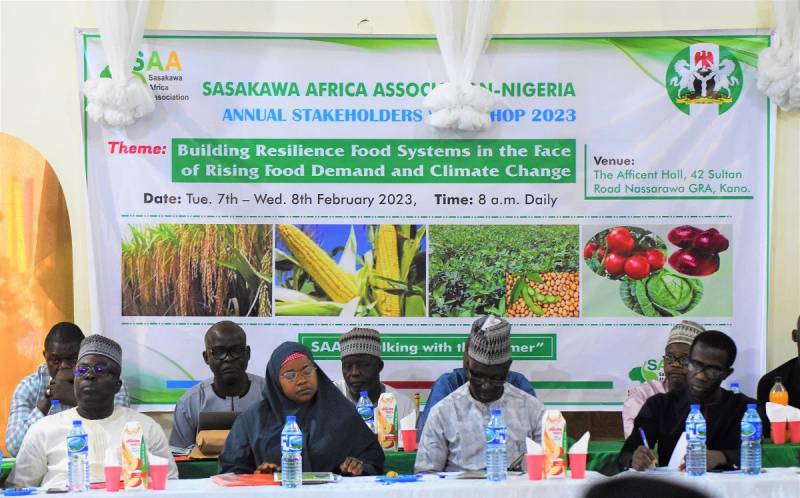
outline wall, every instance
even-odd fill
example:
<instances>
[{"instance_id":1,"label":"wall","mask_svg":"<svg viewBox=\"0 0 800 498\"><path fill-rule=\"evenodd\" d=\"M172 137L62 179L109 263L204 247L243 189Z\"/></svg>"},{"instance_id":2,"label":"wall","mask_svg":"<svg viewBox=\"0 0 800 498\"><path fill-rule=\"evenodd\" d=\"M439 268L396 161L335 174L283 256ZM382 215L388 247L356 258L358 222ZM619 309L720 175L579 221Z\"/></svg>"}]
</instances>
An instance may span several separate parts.
<instances>
[{"instance_id":1,"label":"wall","mask_svg":"<svg viewBox=\"0 0 800 498\"><path fill-rule=\"evenodd\" d=\"M73 29L95 27L93 2L3 0L0 5L0 130L24 139L38 149L56 169L64 188L72 220L75 287L76 322L89 331L87 198L85 194L77 74ZM146 29L327 33L431 34L422 2L396 1L152 1ZM502 4L495 27L497 33L565 33L768 28L774 24L771 1L584 1L507 1ZM789 335L800 310L800 264L797 252L800 245L800 209L798 163L800 156L800 118L779 113L777 139L768 343L768 367L777 366L795 353Z\"/></svg>"}]
</instances>

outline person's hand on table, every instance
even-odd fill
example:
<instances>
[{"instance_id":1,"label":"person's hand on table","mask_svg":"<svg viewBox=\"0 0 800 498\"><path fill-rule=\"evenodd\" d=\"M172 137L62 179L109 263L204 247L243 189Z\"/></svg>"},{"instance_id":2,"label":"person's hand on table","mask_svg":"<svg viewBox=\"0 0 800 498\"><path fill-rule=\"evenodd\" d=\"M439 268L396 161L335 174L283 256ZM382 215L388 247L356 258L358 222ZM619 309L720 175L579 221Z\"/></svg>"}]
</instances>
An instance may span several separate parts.
<instances>
[{"instance_id":1,"label":"person's hand on table","mask_svg":"<svg viewBox=\"0 0 800 498\"><path fill-rule=\"evenodd\" d=\"M354 457L347 457L343 463L339 467L343 475L358 476L362 475L364 470L363 466L363 462L358 459Z\"/></svg>"},{"instance_id":2,"label":"person's hand on table","mask_svg":"<svg viewBox=\"0 0 800 498\"><path fill-rule=\"evenodd\" d=\"M656 467L658 464L658 458L651 450L642 445L641 445L633 452L631 467L637 471L641 471Z\"/></svg>"},{"instance_id":3,"label":"person's hand on table","mask_svg":"<svg viewBox=\"0 0 800 498\"><path fill-rule=\"evenodd\" d=\"M724 453L720 451L716 450L707 450L707 469L712 470L717 468L726 466L728 462L726 457Z\"/></svg>"},{"instance_id":4,"label":"person's hand on table","mask_svg":"<svg viewBox=\"0 0 800 498\"><path fill-rule=\"evenodd\" d=\"M272 463L262 463L255 469L254 474L271 474L280 471L280 466L276 464Z\"/></svg>"}]
</instances>

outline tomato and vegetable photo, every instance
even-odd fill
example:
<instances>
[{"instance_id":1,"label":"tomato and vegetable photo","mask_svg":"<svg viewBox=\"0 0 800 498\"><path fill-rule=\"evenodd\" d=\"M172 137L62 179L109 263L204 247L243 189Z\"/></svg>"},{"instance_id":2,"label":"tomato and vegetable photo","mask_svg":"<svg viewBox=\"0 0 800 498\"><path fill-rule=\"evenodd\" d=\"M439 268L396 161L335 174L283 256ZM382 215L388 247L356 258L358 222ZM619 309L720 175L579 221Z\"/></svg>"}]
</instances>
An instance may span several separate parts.
<instances>
[{"instance_id":1,"label":"tomato and vegetable photo","mask_svg":"<svg viewBox=\"0 0 800 498\"><path fill-rule=\"evenodd\" d=\"M669 256L669 264L673 269L684 275L704 277L716 273L720 267L720 258L719 253L726 251L730 245L729 240L715 228L704 229L688 225L683 225L671 229L668 235L668 241L681 248Z\"/></svg>"},{"instance_id":2,"label":"tomato and vegetable photo","mask_svg":"<svg viewBox=\"0 0 800 498\"><path fill-rule=\"evenodd\" d=\"M652 232L643 228L628 226L617 226L600 231L591 238L583 248L583 258L589 268L598 275L614 280L624 279L639 280L646 278L664 267L667 258L666 245L660 237Z\"/></svg>"}]
</instances>

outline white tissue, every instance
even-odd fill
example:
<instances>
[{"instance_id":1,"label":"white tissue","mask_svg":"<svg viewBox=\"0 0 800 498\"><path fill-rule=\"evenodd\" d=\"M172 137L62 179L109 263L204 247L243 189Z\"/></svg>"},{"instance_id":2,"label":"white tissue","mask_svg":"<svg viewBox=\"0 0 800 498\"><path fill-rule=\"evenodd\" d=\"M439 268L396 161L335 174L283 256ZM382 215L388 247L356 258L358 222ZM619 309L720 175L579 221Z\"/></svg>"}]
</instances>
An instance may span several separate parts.
<instances>
[{"instance_id":1,"label":"white tissue","mask_svg":"<svg viewBox=\"0 0 800 498\"><path fill-rule=\"evenodd\" d=\"M568 453L573 454L588 454L588 445L590 437L590 432L586 431L580 439L569 448Z\"/></svg>"},{"instance_id":2,"label":"white tissue","mask_svg":"<svg viewBox=\"0 0 800 498\"><path fill-rule=\"evenodd\" d=\"M766 407L767 415L770 422L776 423L786 421L789 414L786 406L777 403L767 402Z\"/></svg>"},{"instance_id":3,"label":"white tissue","mask_svg":"<svg viewBox=\"0 0 800 498\"><path fill-rule=\"evenodd\" d=\"M411 413L401 419L399 423L400 427L400 430L411 430L415 429L416 425L416 413L412 411Z\"/></svg>"},{"instance_id":4,"label":"white tissue","mask_svg":"<svg viewBox=\"0 0 800 498\"><path fill-rule=\"evenodd\" d=\"M669 461L668 466L669 469L677 470L684 461L687 449L688 443L685 431L681 436L677 442Z\"/></svg>"},{"instance_id":5,"label":"white tissue","mask_svg":"<svg viewBox=\"0 0 800 498\"><path fill-rule=\"evenodd\" d=\"M500 319L492 315L489 315L485 321L481 329L485 331L494 326L502 322L501 321Z\"/></svg>"},{"instance_id":6,"label":"white tissue","mask_svg":"<svg viewBox=\"0 0 800 498\"><path fill-rule=\"evenodd\" d=\"M530 455L536 455L543 454L543 447L530 438L526 438L526 453Z\"/></svg>"},{"instance_id":7,"label":"white tissue","mask_svg":"<svg viewBox=\"0 0 800 498\"><path fill-rule=\"evenodd\" d=\"M168 459L158 456L148 452L148 457L150 466L151 465L168 465Z\"/></svg>"},{"instance_id":8,"label":"white tissue","mask_svg":"<svg viewBox=\"0 0 800 498\"><path fill-rule=\"evenodd\" d=\"M795 422L800 421L800 409L790 406L784 406L784 410L786 417L789 422Z\"/></svg>"}]
</instances>

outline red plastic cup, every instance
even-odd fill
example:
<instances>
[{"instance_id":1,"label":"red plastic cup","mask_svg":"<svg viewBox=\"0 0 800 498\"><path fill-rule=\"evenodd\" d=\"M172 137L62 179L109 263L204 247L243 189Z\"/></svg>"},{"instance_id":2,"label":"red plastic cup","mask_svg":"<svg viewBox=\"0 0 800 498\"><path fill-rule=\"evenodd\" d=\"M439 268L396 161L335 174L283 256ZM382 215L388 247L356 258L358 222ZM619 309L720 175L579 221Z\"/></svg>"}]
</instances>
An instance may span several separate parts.
<instances>
[{"instance_id":1,"label":"red plastic cup","mask_svg":"<svg viewBox=\"0 0 800 498\"><path fill-rule=\"evenodd\" d=\"M771 436L773 443L777 445L783 445L786 441L786 437L787 421L781 422L771 422Z\"/></svg>"},{"instance_id":2,"label":"red plastic cup","mask_svg":"<svg viewBox=\"0 0 800 498\"><path fill-rule=\"evenodd\" d=\"M115 492L119 491L121 482L120 480L121 472L121 466L104 466L105 482L105 487L106 491L111 492Z\"/></svg>"},{"instance_id":3,"label":"red plastic cup","mask_svg":"<svg viewBox=\"0 0 800 498\"><path fill-rule=\"evenodd\" d=\"M586 465L587 459L587 454L583 453L580 454L576 453L569 453L569 462L570 474L572 479L583 479L585 476Z\"/></svg>"},{"instance_id":4,"label":"red plastic cup","mask_svg":"<svg viewBox=\"0 0 800 498\"><path fill-rule=\"evenodd\" d=\"M800 421L790 421L788 423L790 435L790 440L792 444L800 444Z\"/></svg>"},{"instance_id":5,"label":"red plastic cup","mask_svg":"<svg viewBox=\"0 0 800 498\"><path fill-rule=\"evenodd\" d=\"M529 480L543 480L544 462L544 454L526 454L526 463L528 474Z\"/></svg>"},{"instance_id":6,"label":"red plastic cup","mask_svg":"<svg viewBox=\"0 0 800 498\"><path fill-rule=\"evenodd\" d=\"M149 489L154 490L163 490L166 488L166 484L168 471L168 464L158 465L149 464L150 472Z\"/></svg>"},{"instance_id":7,"label":"red plastic cup","mask_svg":"<svg viewBox=\"0 0 800 498\"><path fill-rule=\"evenodd\" d=\"M416 429L410 429L408 430L401 430L401 436L403 444L403 452L412 452L417 450Z\"/></svg>"}]
</instances>

